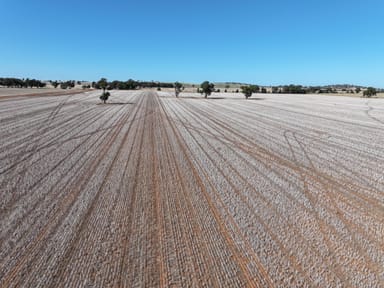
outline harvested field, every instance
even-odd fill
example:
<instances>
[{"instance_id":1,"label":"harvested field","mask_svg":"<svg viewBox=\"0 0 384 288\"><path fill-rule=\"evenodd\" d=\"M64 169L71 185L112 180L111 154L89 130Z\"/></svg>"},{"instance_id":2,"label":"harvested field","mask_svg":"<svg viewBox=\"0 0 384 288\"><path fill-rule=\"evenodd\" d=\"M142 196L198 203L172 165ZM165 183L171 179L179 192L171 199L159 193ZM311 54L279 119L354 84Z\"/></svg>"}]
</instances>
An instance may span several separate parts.
<instances>
[{"instance_id":1,"label":"harvested field","mask_svg":"<svg viewBox=\"0 0 384 288\"><path fill-rule=\"evenodd\" d=\"M384 100L324 96L258 95L245 101L240 94L216 94L207 100L196 94L184 94L178 99L168 92L112 91L109 104L101 105L97 92L57 96L0 98L0 287L384 287Z\"/></svg>"},{"instance_id":2,"label":"harvested field","mask_svg":"<svg viewBox=\"0 0 384 288\"><path fill-rule=\"evenodd\" d=\"M73 89L65 90L57 88L58 89L52 88L8 88L0 87L0 99L4 99L14 97L20 98L23 97L44 96L44 95L48 96L52 96L56 95L58 96L72 94L77 93L81 93L85 90L81 89Z\"/></svg>"}]
</instances>

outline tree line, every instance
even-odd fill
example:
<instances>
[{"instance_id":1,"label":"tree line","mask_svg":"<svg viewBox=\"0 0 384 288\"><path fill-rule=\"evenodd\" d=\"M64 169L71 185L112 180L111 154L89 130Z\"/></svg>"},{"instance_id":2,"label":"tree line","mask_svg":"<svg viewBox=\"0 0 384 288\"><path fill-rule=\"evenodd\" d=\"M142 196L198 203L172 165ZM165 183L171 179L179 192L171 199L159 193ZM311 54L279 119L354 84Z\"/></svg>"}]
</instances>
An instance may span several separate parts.
<instances>
[{"instance_id":1,"label":"tree line","mask_svg":"<svg viewBox=\"0 0 384 288\"><path fill-rule=\"evenodd\" d=\"M46 83L43 82L39 80L26 78L27 79L11 78L0 78L0 86L4 86L10 88L32 88L36 87L37 88L42 88L46 86Z\"/></svg>"},{"instance_id":2,"label":"tree line","mask_svg":"<svg viewBox=\"0 0 384 288\"><path fill-rule=\"evenodd\" d=\"M92 88L98 89L102 89L100 86L100 81L102 81L102 83L106 83L106 89L109 90L133 90L143 88L175 88L174 83L163 82L145 81L138 81L131 79L130 79L126 81L120 81L116 80L109 82L104 78L103 78L96 82L92 82Z\"/></svg>"},{"instance_id":3,"label":"tree line","mask_svg":"<svg viewBox=\"0 0 384 288\"><path fill-rule=\"evenodd\" d=\"M124 81L120 81L116 80L109 82L104 77L98 81L94 82L90 85L83 85L83 88L91 88L107 90L133 90L143 88L157 88L159 91L162 88L174 88L176 96L178 96L184 88L182 84L178 82L173 83L167 82L143 81L138 81L131 79ZM292 85L276 86L271 86L271 93L282 94L309 94L332 93L337 93L337 91L334 87L328 86L312 86L306 87L299 85ZM26 78L27 79L11 78L0 78L0 86L11 88L41 88L46 87L46 83L39 80ZM241 91L247 99L252 96L253 93L267 93L267 88L256 85L245 85L241 87ZM220 92L220 89L215 90L215 85L208 81L204 81L197 90L198 93L204 94L206 99L213 92ZM55 89L59 86L63 89L70 89L81 83L80 81L71 80L67 81L49 81ZM371 97L376 95L378 91L374 87L369 87L363 91L363 97ZM359 93L363 90L359 87L354 88L350 87L350 89L343 88L341 92L350 93ZM239 92L237 88L236 92Z\"/></svg>"}]
</instances>

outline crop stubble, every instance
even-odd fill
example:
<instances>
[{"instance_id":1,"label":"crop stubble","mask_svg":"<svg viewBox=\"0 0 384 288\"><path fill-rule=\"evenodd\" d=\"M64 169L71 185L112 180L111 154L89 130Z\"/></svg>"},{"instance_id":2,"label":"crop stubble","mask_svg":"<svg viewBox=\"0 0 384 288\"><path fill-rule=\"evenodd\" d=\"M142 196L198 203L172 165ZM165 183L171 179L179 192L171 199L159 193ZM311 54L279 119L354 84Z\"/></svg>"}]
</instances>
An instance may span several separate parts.
<instances>
[{"instance_id":1,"label":"crop stubble","mask_svg":"<svg viewBox=\"0 0 384 288\"><path fill-rule=\"evenodd\" d=\"M384 106L378 99L369 101L344 97L297 96L264 95L260 100L244 100L233 94L222 94L223 99L199 99L193 94L175 98L166 92L114 91L109 105L98 105L97 92L39 97L6 97L0 100L1 139L0 144L0 287L79 287L83 286L118 287L382 287L384 282L384 189L382 172L384 167L383 139Z\"/></svg>"}]
</instances>

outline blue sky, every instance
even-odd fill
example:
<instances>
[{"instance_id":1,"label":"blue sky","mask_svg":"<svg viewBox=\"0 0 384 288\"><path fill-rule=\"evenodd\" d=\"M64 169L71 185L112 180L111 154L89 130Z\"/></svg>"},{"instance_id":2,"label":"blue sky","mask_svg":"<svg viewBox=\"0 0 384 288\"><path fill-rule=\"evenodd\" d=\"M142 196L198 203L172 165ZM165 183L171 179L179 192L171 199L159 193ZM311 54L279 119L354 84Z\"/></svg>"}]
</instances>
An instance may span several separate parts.
<instances>
[{"instance_id":1,"label":"blue sky","mask_svg":"<svg viewBox=\"0 0 384 288\"><path fill-rule=\"evenodd\" d=\"M103 76L111 80L124 80L128 79L193 82L199 83L205 80L220 82L228 81L254 83L264 85L293 84L315 85L347 83L379 87L384 87L384 1L380 0L284 0L255 1L248 0L196 1L154 0L126 1L118 0L102 1L0 0L0 28L0 77L26 77L44 79L56 79L97 80Z\"/></svg>"}]
</instances>

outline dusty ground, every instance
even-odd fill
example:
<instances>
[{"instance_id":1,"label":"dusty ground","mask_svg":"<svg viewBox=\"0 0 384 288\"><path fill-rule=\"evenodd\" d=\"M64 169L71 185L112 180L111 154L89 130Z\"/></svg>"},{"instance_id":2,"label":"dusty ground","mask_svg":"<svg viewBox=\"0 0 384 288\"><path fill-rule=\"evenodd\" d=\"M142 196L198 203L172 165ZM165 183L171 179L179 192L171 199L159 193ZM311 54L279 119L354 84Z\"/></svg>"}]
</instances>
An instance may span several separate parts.
<instances>
[{"instance_id":1,"label":"dusty ground","mask_svg":"<svg viewBox=\"0 0 384 288\"><path fill-rule=\"evenodd\" d=\"M3 99L12 97L16 97L20 98L20 96L30 97L35 96L41 96L46 95L50 96L55 95L59 95L57 96L84 92L83 91L82 89L69 89L65 90L58 88L8 88L0 87L0 99Z\"/></svg>"},{"instance_id":2,"label":"dusty ground","mask_svg":"<svg viewBox=\"0 0 384 288\"><path fill-rule=\"evenodd\" d=\"M112 92L110 104L100 105L99 92L60 96L0 98L0 287L384 287L384 148L384 102L380 99L367 99L322 96L258 95L246 101L240 94L214 94L208 101L195 94L184 94L178 99L166 92Z\"/></svg>"}]
</instances>

